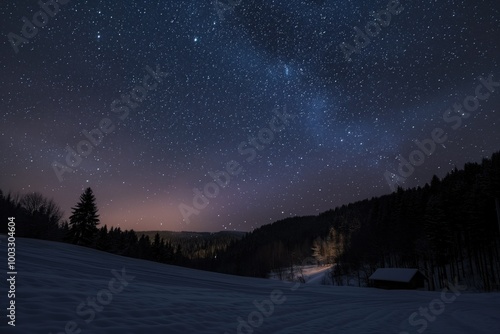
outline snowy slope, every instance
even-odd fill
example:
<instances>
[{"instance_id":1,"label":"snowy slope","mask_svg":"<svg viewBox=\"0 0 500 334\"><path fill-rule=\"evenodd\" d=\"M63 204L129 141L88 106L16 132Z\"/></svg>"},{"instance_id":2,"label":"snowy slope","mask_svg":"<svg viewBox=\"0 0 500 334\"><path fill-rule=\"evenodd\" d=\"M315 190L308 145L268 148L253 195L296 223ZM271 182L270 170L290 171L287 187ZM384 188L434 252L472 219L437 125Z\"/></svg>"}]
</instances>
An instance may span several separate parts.
<instances>
[{"instance_id":1,"label":"snowy slope","mask_svg":"<svg viewBox=\"0 0 500 334\"><path fill-rule=\"evenodd\" d=\"M413 321L419 321L414 328L407 322L410 315L421 307L428 307L433 300L440 300L441 292L387 291L364 288L300 285L271 280L237 277L193 270L122 257L66 244L26 239L17 239L16 327L7 326L6 251L6 239L0 235L0 261L5 263L2 267L1 291L2 311L0 333L105 333L109 334L144 333L148 334L161 333L354 333L398 333L403 330L414 334L427 323L426 333L494 333L500 328L500 294L459 294L453 302L444 304L445 309L431 321L419 315ZM94 312L94 319L90 319L94 309L85 303L90 300L96 303L93 307L103 308ZM122 267L130 278L120 281L116 278L123 274ZM268 299L261 311L254 305ZM453 293L444 296L450 301Z\"/></svg>"}]
</instances>

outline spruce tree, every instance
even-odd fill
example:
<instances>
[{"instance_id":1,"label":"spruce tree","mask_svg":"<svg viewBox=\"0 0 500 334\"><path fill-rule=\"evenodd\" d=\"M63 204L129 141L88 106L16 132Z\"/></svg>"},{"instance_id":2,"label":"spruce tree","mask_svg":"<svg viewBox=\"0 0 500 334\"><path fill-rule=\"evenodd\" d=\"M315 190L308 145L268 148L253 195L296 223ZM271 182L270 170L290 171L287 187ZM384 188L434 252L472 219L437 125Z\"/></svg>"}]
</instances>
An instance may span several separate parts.
<instances>
[{"instance_id":1,"label":"spruce tree","mask_svg":"<svg viewBox=\"0 0 500 334\"><path fill-rule=\"evenodd\" d=\"M70 217L70 228L71 241L74 243L85 246L94 246L98 230L97 226L99 223L99 216L97 213L98 209L95 203L95 197L90 187L89 186L80 197L80 201L72 210L72 214Z\"/></svg>"}]
</instances>

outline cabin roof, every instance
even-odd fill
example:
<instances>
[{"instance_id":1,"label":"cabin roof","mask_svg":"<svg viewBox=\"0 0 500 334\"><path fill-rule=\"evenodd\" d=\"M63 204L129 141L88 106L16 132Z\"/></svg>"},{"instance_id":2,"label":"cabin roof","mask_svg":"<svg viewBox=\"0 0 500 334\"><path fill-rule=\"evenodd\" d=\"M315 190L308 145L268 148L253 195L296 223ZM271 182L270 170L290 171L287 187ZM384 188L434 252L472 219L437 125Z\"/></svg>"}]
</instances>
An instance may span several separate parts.
<instances>
[{"instance_id":1,"label":"cabin roof","mask_svg":"<svg viewBox=\"0 0 500 334\"><path fill-rule=\"evenodd\" d=\"M398 282L402 282L409 283L413 277L418 273L422 275L417 269L411 268L378 268L368 279L374 280L391 281Z\"/></svg>"}]
</instances>

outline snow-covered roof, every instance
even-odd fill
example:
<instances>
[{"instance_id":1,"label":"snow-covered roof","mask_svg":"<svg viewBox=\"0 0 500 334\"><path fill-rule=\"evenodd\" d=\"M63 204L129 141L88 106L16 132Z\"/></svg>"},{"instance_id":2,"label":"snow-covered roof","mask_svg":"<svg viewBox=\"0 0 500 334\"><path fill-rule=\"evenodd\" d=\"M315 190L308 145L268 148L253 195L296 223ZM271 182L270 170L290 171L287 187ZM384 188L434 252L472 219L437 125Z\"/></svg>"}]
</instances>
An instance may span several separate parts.
<instances>
[{"instance_id":1,"label":"snow-covered roof","mask_svg":"<svg viewBox=\"0 0 500 334\"><path fill-rule=\"evenodd\" d=\"M408 268L378 268L368 279L375 280L393 281L398 282L410 282L410 281L418 271L418 269Z\"/></svg>"}]
</instances>

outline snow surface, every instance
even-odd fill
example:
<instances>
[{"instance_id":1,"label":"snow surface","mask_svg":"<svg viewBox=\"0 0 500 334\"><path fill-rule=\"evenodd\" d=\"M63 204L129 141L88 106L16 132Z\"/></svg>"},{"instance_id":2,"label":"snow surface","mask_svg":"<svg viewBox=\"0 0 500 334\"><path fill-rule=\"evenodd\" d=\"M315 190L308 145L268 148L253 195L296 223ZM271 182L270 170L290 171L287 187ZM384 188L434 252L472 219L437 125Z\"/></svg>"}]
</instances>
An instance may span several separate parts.
<instances>
[{"instance_id":1,"label":"snow surface","mask_svg":"<svg viewBox=\"0 0 500 334\"><path fill-rule=\"evenodd\" d=\"M30 239L17 239L16 327L7 326L7 297L6 279L2 279L0 288L2 313L0 327L0 333L93 333L97 334L158 333L288 333L398 333L403 330L415 334L423 325L412 327L408 321L411 314L441 298L441 292L409 291L390 291L367 288L303 285L272 280L238 277L194 270L123 257L71 245ZM479 294L461 293L453 303L445 304L445 309L431 321L419 316L414 319L426 322L427 327L423 333L496 333L500 327L500 294L488 293ZM78 315L75 309L89 298L103 297L113 277L112 268L121 273L122 269L134 277L122 291L113 295L112 301L95 314L95 319L86 324L87 316ZM254 303L273 299L273 312L259 313ZM5 235L0 237L0 261L7 263ZM256 326L241 325L238 332L238 318L248 320Z\"/></svg>"}]
</instances>

